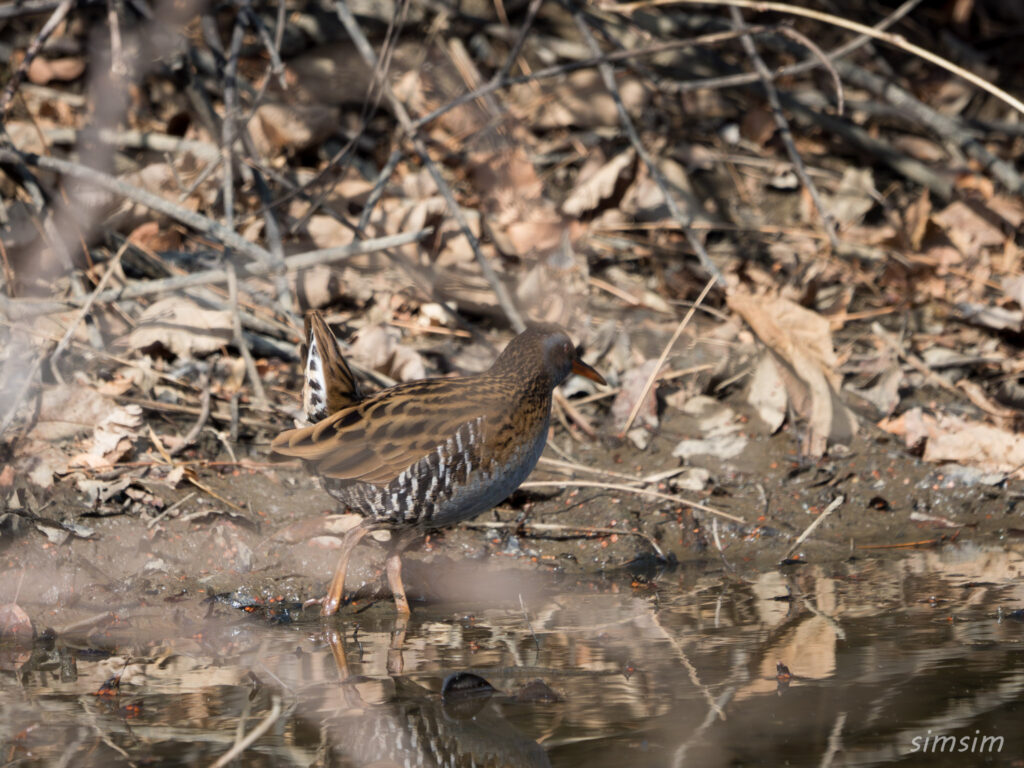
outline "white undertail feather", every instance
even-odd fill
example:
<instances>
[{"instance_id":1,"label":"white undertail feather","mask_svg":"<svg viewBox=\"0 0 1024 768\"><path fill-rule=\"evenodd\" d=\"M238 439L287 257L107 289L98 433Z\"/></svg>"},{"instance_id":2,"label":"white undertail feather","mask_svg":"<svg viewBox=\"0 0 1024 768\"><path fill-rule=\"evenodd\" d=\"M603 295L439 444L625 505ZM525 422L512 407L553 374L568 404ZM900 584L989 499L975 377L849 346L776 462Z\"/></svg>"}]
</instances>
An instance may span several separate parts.
<instances>
[{"instance_id":1,"label":"white undertail feather","mask_svg":"<svg viewBox=\"0 0 1024 768\"><path fill-rule=\"evenodd\" d=\"M327 416L327 383L325 378L324 363L317 345L315 337L312 333L310 337L305 369L306 381L303 392L303 407L307 420L313 423L320 421Z\"/></svg>"}]
</instances>

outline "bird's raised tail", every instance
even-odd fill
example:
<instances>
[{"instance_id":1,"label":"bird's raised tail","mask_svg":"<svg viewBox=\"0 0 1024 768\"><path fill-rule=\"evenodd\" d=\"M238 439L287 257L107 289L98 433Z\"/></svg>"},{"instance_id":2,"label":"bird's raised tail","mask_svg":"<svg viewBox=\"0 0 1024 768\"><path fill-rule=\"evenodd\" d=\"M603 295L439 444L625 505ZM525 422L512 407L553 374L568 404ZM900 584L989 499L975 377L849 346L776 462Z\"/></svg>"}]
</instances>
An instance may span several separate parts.
<instances>
[{"instance_id":1,"label":"bird's raised tail","mask_svg":"<svg viewBox=\"0 0 1024 768\"><path fill-rule=\"evenodd\" d=\"M309 422L315 423L340 410L352 406L364 398L353 374L342 354L336 338L319 312L314 310L308 313L305 320L305 383L303 389L303 403L305 415Z\"/></svg>"}]
</instances>

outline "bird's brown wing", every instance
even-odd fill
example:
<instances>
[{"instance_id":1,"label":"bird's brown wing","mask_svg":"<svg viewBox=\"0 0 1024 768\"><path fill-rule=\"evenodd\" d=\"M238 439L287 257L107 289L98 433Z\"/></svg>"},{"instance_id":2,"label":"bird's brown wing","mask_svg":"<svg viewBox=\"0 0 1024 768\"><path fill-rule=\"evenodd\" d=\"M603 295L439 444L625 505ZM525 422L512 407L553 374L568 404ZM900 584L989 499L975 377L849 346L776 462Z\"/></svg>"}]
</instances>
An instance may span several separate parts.
<instances>
[{"instance_id":1,"label":"bird's brown wing","mask_svg":"<svg viewBox=\"0 0 1024 768\"><path fill-rule=\"evenodd\" d=\"M477 396L472 381L447 379L415 382L386 390L329 416L315 425L283 432L270 445L275 453L304 460L319 474L325 477L384 486L438 447L459 436L457 447L476 454L483 439L483 430L493 406L493 401Z\"/></svg>"},{"instance_id":2,"label":"bird's brown wing","mask_svg":"<svg viewBox=\"0 0 1024 768\"><path fill-rule=\"evenodd\" d=\"M311 422L319 422L329 415L360 402L364 398L352 372L341 353L336 338L319 312L314 310L307 314L305 322L305 382L303 392L303 402L306 418Z\"/></svg>"}]
</instances>

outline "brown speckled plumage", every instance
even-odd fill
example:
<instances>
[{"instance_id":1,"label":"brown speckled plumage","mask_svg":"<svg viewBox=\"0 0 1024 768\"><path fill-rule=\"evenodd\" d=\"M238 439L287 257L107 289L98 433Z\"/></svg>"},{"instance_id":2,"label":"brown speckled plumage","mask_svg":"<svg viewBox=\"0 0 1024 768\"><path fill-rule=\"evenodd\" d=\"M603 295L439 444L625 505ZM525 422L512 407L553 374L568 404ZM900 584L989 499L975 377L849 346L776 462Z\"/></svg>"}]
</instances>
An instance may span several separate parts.
<instances>
[{"instance_id":1,"label":"brown speckled plumage","mask_svg":"<svg viewBox=\"0 0 1024 768\"><path fill-rule=\"evenodd\" d=\"M486 373L457 379L430 379L397 385L364 398L328 327L316 312L307 318L308 348L304 407L312 426L286 431L272 442L274 453L301 459L323 479L324 488L344 506L366 517L366 521L343 546L339 572L344 580L344 563L355 542L370 528L437 528L468 519L500 502L523 481L535 465L546 441L553 389L573 371L603 383L597 372L579 361L566 333L554 325L536 325L514 339ZM333 587L324 605L325 615L336 611L341 589Z\"/></svg>"}]
</instances>

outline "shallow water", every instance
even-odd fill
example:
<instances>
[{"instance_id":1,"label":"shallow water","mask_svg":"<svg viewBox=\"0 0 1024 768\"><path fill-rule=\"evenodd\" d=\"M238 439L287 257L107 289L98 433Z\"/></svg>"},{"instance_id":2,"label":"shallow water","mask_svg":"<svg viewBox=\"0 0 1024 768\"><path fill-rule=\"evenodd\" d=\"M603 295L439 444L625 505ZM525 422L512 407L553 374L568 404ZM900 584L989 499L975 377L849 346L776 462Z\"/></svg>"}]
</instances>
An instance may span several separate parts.
<instances>
[{"instance_id":1,"label":"shallow water","mask_svg":"<svg viewBox=\"0 0 1024 768\"><path fill-rule=\"evenodd\" d=\"M265 729L235 763L246 765L734 766L739 765L1019 765L1024 752L1024 624L1011 613L1024 606L1020 576L1024 557L1011 549L985 550L966 545L911 553L899 559L857 558L829 568L804 565L761 574L697 565L644 575L619 574L590 580L548 579L522 592L514 575L504 581L504 596L481 610L480 603L419 605L404 628L385 603L322 624L314 608L241 611L228 602L153 602L106 622L0 651L0 758L16 765L211 765L257 726Z\"/></svg>"}]
</instances>

